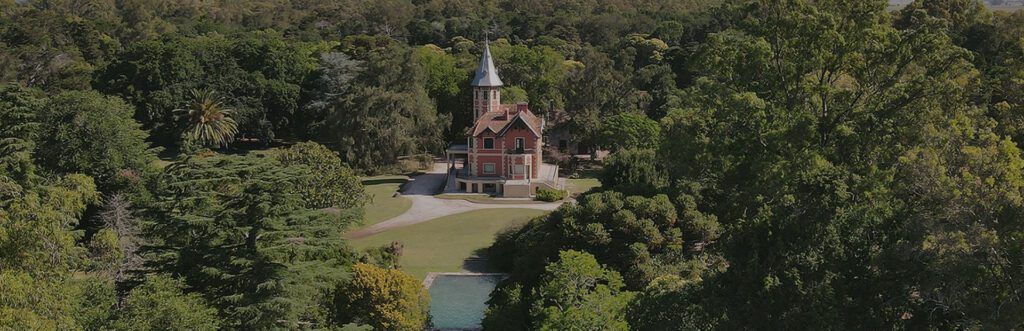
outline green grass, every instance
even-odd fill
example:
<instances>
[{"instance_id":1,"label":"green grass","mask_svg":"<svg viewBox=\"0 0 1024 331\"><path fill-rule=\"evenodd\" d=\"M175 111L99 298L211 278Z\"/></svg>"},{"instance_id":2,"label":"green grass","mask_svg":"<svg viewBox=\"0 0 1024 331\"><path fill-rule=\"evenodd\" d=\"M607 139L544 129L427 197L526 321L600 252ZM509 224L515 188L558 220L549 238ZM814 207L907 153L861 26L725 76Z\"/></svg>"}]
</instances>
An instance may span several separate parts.
<instances>
[{"instance_id":1,"label":"green grass","mask_svg":"<svg viewBox=\"0 0 1024 331\"><path fill-rule=\"evenodd\" d=\"M372 198L372 202L365 207L365 214L363 226L368 226L400 215L409 209L412 205L412 201L404 197L395 195L401 184L408 180L408 176L378 176L364 178L363 183L367 192Z\"/></svg>"},{"instance_id":2,"label":"green grass","mask_svg":"<svg viewBox=\"0 0 1024 331\"><path fill-rule=\"evenodd\" d=\"M582 193L586 192L593 188L602 186L599 180L595 178L577 178L575 179L567 179L566 184L566 188L569 192L570 196L575 196Z\"/></svg>"},{"instance_id":3,"label":"green grass","mask_svg":"<svg viewBox=\"0 0 1024 331\"><path fill-rule=\"evenodd\" d=\"M411 274L419 279L423 279L430 272L457 272L463 269L467 259L476 256L477 251L490 246L493 242L495 234L504 229L524 223L535 217L543 215L544 211L525 209L488 209L468 212L444 217L429 221L387 231L371 236L351 241L354 247L360 249L385 245L397 240L405 245L400 263L403 271ZM475 270L480 265L469 265Z\"/></svg>"}]
</instances>

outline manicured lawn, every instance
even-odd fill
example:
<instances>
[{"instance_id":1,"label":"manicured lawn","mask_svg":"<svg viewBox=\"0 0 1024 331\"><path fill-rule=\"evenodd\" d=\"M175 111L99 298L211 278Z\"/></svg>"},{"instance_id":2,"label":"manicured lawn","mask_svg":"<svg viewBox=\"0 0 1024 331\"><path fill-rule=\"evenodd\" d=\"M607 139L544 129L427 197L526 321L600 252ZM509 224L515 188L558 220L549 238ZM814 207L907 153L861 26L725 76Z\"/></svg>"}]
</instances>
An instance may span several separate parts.
<instances>
[{"instance_id":1,"label":"manicured lawn","mask_svg":"<svg viewBox=\"0 0 1024 331\"><path fill-rule=\"evenodd\" d=\"M525 209L491 209L473 211L449 216L405 227L390 230L371 236L355 240L350 243L358 249L385 245L397 240L404 244L403 254L400 262L403 270L420 279L424 278L428 272L457 272L462 270L468 258L476 256L477 251L490 246L493 242L495 234L504 229L524 223L535 217L543 215L545 211ZM474 271L481 271L478 263L467 266Z\"/></svg>"},{"instance_id":2,"label":"manicured lawn","mask_svg":"<svg viewBox=\"0 0 1024 331\"><path fill-rule=\"evenodd\" d=\"M595 178L577 178L575 179L567 179L566 184L566 188L569 192L570 196L574 196L588 191L593 188L602 186L599 180Z\"/></svg>"},{"instance_id":3,"label":"manicured lawn","mask_svg":"<svg viewBox=\"0 0 1024 331\"><path fill-rule=\"evenodd\" d=\"M408 176L378 176L363 178L363 184L368 194L372 196L372 202L365 207L365 216L363 226L368 226L400 215L409 209L412 205L412 201L404 197L395 195L401 184L408 180Z\"/></svg>"}]
</instances>

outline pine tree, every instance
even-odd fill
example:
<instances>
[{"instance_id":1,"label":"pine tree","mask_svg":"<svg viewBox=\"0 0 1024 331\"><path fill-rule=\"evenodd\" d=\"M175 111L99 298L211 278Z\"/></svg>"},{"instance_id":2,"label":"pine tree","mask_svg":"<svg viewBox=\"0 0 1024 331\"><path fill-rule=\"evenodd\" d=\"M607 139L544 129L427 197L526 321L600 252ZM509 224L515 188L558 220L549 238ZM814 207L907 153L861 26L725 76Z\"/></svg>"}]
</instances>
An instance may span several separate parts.
<instances>
[{"instance_id":1,"label":"pine tree","mask_svg":"<svg viewBox=\"0 0 1024 331\"><path fill-rule=\"evenodd\" d=\"M326 313L299 311L315 306L316 292L311 298L308 292L295 287L312 286L324 290L340 278L340 266L351 259L341 239L341 230L355 220L354 213L344 213L340 216L306 208L296 185L310 173L305 168L285 167L271 158L214 155L189 157L168 168L167 183L155 213L156 220L148 229L156 241L152 257L160 268L181 276L190 287L204 294L209 301L218 308L226 326L247 329L273 327L311 316L322 318ZM288 277L315 274L319 276L314 283L297 282ZM302 268L308 269L298 273L292 272Z\"/></svg>"}]
</instances>

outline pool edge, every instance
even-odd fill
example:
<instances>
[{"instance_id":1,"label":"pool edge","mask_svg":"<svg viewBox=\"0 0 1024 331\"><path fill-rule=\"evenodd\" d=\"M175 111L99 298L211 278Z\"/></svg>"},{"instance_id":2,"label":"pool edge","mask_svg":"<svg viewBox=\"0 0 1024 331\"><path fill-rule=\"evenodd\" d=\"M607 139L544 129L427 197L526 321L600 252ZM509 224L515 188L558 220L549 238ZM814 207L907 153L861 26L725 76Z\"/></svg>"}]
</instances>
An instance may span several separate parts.
<instances>
[{"instance_id":1,"label":"pool edge","mask_svg":"<svg viewBox=\"0 0 1024 331\"><path fill-rule=\"evenodd\" d=\"M510 275L506 273L485 273L463 272L429 272L425 278L422 284L428 291L437 276L502 276L502 281Z\"/></svg>"}]
</instances>

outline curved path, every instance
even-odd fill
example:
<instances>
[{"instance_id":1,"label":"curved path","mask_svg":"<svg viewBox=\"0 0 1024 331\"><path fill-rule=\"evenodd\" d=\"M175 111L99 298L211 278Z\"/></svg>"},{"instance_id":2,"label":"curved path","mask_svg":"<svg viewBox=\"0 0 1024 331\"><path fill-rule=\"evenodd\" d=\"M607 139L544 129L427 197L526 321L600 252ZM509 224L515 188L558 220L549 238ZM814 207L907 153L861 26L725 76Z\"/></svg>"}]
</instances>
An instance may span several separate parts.
<instances>
[{"instance_id":1,"label":"curved path","mask_svg":"<svg viewBox=\"0 0 1024 331\"><path fill-rule=\"evenodd\" d=\"M357 239L373 235L391 229L424 222L441 217L481 209L504 209L517 208L543 210L551 211L556 209L562 204L561 202L553 203L491 204L475 203L464 200L452 199L440 199L433 196L445 183L447 167L446 163L435 163L433 169L425 174L415 177L408 182L402 195L412 201L412 205L409 210L398 216L356 231L350 232L344 236L348 239Z\"/></svg>"}]
</instances>

